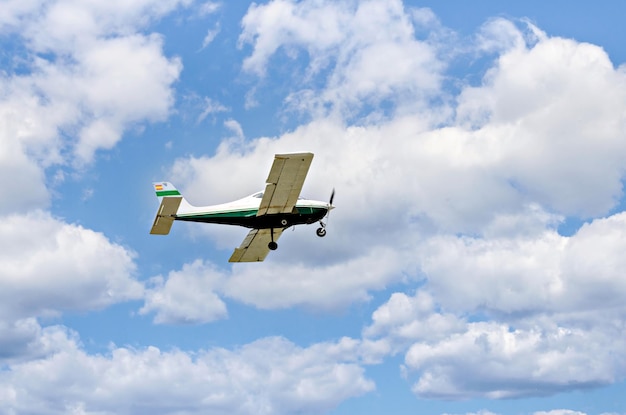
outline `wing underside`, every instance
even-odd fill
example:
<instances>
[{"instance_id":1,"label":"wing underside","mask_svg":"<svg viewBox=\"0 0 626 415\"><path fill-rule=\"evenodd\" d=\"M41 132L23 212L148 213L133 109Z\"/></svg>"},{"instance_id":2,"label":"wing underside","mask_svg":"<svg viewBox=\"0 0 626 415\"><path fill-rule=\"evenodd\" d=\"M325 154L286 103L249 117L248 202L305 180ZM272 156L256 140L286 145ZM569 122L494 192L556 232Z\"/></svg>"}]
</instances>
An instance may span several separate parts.
<instances>
[{"instance_id":1,"label":"wing underside","mask_svg":"<svg viewBox=\"0 0 626 415\"><path fill-rule=\"evenodd\" d=\"M311 163L313 158L313 153L296 153L294 154L276 154L274 161L268 177L266 181L266 186L263 197L261 201L257 216L269 214L292 213L299 196Z\"/></svg>"},{"instance_id":2,"label":"wing underside","mask_svg":"<svg viewBox=\"0 0 626 415\"><path fill-rule=\"evenodd\" d=\"M240 246L241 247L235 249L228 262L258 262L263 261L270 251L268 245L272 240L272 231L273 233L273 241L277 241L284 229L278 228L276 229L254 229L250 231Z\"/></svg>"}]
</instances>

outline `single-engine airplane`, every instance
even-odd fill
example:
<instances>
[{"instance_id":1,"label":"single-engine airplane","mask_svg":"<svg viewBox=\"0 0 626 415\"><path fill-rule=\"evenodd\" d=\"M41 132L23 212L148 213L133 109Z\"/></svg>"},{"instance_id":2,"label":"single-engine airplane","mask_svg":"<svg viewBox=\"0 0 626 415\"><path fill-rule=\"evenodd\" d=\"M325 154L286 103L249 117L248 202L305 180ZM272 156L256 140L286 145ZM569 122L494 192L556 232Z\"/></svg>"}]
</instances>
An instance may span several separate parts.
<instances>
[{"instance_id":1,"label":"single-engine airplane","mask_svg":"<svg viewBox=\"0 0 626 415\"><path fill-rule=\"evenodd\" d=\"M150 234L165 235L169 233L174 220L222 224L243 226L252 229L239 247L234 250L228 262L252 262L263 261L271 250L276 250L278 246L276 242L284 230L292 226L320 222L316 234L321 237L326 236L326 225L323 221L333 208L334 188L331 194L329 202L324 202L300 198L300 193L313 158L313 153L295 153L291 154L276 154L266 184L265 190L232 202L212 206L196 207L189 204L177 189L170 182L158 182L153 185L160 204Z\"/></svg>"}]
</instances>

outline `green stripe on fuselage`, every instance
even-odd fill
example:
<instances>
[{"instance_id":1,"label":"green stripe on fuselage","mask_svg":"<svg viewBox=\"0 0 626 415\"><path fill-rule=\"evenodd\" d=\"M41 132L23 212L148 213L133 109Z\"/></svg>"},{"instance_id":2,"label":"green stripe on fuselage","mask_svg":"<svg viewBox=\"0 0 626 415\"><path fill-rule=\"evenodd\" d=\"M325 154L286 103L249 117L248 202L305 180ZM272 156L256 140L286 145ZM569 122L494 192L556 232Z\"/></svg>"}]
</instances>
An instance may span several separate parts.
<instances>
[{"instance_id":1,"label":"green stripe on fuselage","mask_svg":"<svg viewBox=\"0 0 626 415\"><path fill-rule=\"evenodd\" d=\"M229 218L233 218L252 217L257 215L258 209L250 209L252 210L232 211L216 212L206 213L188 214L184 214L179 216L180 218L191 219L196 219Z\"/></svg>"},{"instance_id":2,"label":"green stripe on fuselage","mask_svg":"<svg viewBox=\"0 0 626 415\"><path fill-rule=\"evenodd\" d=\"M167 191L156 191L156 193L157 197L174 196L179 196L181 195L179 191L177 190L169 190Z\"/></svg>"}]
</instances>

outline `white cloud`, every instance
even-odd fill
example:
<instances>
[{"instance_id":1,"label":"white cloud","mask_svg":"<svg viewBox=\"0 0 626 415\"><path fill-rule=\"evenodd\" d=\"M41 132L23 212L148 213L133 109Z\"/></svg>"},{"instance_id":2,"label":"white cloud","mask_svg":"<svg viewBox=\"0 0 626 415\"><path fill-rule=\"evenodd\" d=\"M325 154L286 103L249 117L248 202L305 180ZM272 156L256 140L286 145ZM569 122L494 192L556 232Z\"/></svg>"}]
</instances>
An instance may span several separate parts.
<instances>
[{"instance_id":1,"label":"white cloud","mask_svg":"<svg viewBox=\"0 0 626 415\"><path fill-rule=\"evenodd\" d=\"M500 155L498 172L536 200L556 211L570 215L602 215L609 211L622 195L621 180L626 153L619 126L623 123L623 104L626 93L626 78L623 71L614 68L607 55L600 47L559 38L544 38L531 47L517 44L499 57L496 66L489 71L482 86L465 89L460 96L457 114L459 121L468 120L471 124L479 125L492 145L493 155Z\"/></svg>"},{"instance_id":2,"label":"white cloud","mask_svg":"<svg viewBox=\"0 0 626 415\"><path fill-rule=\"evenodd\" d=\"M34 318L27 318L14 321L4 320L0 321L0 360L4 365L7 362L36 358L46 354L41 339L41 327Z\"/></svg>"},{"instance_id":3,"label":"white cloud","mask_svg":"<svg viewBox=\"0 0 626 415\"><path fill-rule=\"evenodd\" d=\"M179 7L189 5L193 0L167 0L163 1L141 0L130 3L118 0L106 2L95 1L85 2L70 0L56 0L51 2L33 1L11 1L7 3L0 18L0 24L5 25L5 30L11 30L22 33L30 42L30 46L37 51L67 51L72 49L83 42L90 42L92 38L113 34L118 35L124 35L143 28L149 23L155 21Z\"/></svg>"},{"instance_id":4,"label":"white cloud","mask_svg":"<svg viewBox=\"0 0 626 415\"><path fill-rule=\"evenodd\" d=\"M54 105L60 105L77 113L78 119L62 119L65 128L77 128L79 140L74 150L76 156L80 162L90 162L96 149L110 149L120 140L124 129L133 123L146 120L157 121L165 119L173 103L171 85L177 78L182 66L178 59L169 60L162 55L162 42L159 36L134 36L93 41L85 51L77 51L74 55L78 62L74 65L63 66L44 64L41 69L41 73L33 77L34 83Z\"/></svg>"},{"instance_id":5,"label":"white cloud","mask_svg":"<svg viewBox=\"0 0 626 415\"><path fill-rule=\"evenodd\" d=\"M626 346L623 338L626 292L622 271L626 267L622 259L626 242L626 214L621 213L586 224L572 237L564 237L551 230L513 236L496 235L489 239L448 236L432 237L419 251L426 280L413 297L397 292L373 313L371 325L364 329L364 337L388 344L390 354L408 349L404 360L409 378L416 377L412 390L421 397L459 399L475 397L496 398L548 395L573 388L597 387L622 378L626 372L626 364L620 351Z\"/></svg>"},{"instance_id":6,"label":"white cloud","mask_svg":"<svg viewBox=\"0 0 626 415\"><path fill-rule=\"evenodd\" d=\"M191 264L187 264L179 271L170 273L165 281L162 277L156 277L152 279L152 287L147 290L145 296L145 304L140 310L140 314L147 314L156 310L155 323L203 323L227 317L226 304L214 293L214 289L222 284L223 275L209 264L204 263L198 260Z\"/></svg>"},{"instance_id":7,"label":"white cloud","mask_svg":"<svg viewBox=\"0 0 626 415\"><path fill-rule=\"evenodd\" d=\"M221 29L219 22L213 29L209 29L203 40L202 44L202 48L206 48L209 44L213 42L213 41L219 33Z\"/></svg>"},{"instance_id":8,"label":"white cloud","mask_svg":"<svg viewBox=\"0 0 626 415\"><path fill-rule=\"evenodd\" d=\"M32 164L40 164L43 168L72 161L80 164L90 162L96 149L109 149L117 143L126 129L138 122L164 120L173 105L172 83L177 79L182 67L179 59L163 57L161 38L157 35L141 35L134 32L150 22L186 2L159 2L141 1L128 5L122 2L77 2L70 0L57 0L43 6L37 2L10 2L3 10L0 21L6 33L14 33L24 42L21 73L7 73L2 79L3 98L0 104L0 111L7 119L6 131L1 132L10 140L18 140L9 147L19 149L29 156L19 155L16 160L27 159L21 165L15 166L31 177L42 176L41 171L34 173Z\"/></svg>"},{"instance_id":9,"label":"white cloud","mask_svg":"<svg viewBox=\"0 0 626 415\"><path fill-rule=\"evenodd\" d=\"M256 264L243 264L234 267L231 275L226 279L223 290L228 297L262 308L282 308L294 306L306 306L314 308L342 308L353 302L369 300L369 290L380 290L390 283L398 280L403 262L393 250L382 247L376 247L363 256L331 264L314 265L302 262L282 263L268 262L262 269ZM314 241L307 245L312 246Z\"/></svg>"},{"instance_id":10,"label":"white cloud","mask_svg":"<svg viewBox=\"0 0 626 415\"><path fill-rule=\"evenodd\" d=\"M134 279L135 265L133 261L134 254L122 246L112 243L103 235L76 225L66 224L41 211L23 215L5 216L0 223L0 245L4 246L0 253L0 314L9 320L60 312L66 310L85 310L102 308L115 303L141 297L143 289L142 285Z\"/></svg>"},{"instance_id":11,"label":"white cloud","mask_svg":"<svg viewBox=\"0 0 626 415\"><path fill-rule=\"evenodd\" d=\"M449 309L467 311L471 310L510 314L521 313L600 311L611 310L622 305L626 299L626 287L621 270L626 268L622 253L626 248L626 213L620 213L585 225L572 237L561 236L553 230L548 230L536 235L485 239L479 238L444 236L433 238L421 247L422 269L428 276L428 286L442 305Z\"/></svg>"},{"instance_id":12,"label":"white cloud","mask_svg":"<svg viewBox=\"0 0 626 415\"><path fill-rule=\"evenodd\" d=\"M326 1L319 2L307 1L297 3L281 0L262 5L252 5L242 21L243 31L239 38L240 45L253 44L252 54L244 60L244 70L263 76L266 72L271 57L281 50L291 57L295 57L306 50L308 61L305 78L297 81L296 85L304 83L286 99L290 107L313 114L325 114L329 106L336 113L354 117L364 107L369 114L372 110L368 105L376 107L386 100L398 105L408 105L413 108L419 107L422 99L430 97L439 87L442 80L441 73L444 66L437 56L433 47L426 42L415 40L413 23L430 22L433 13L426 9L414 9L411 15L407 14L401 1L338 2ZM312 90L319 73L325 73L325 90L321 93Z\"/></svg>"},{"instance_id":13,"label":"white cloud","mask_svg":"<svg viewBox=\"0 0 626 415\"><path fill-rule=\"evenodd\" d=\"M236 143L238 143L242 142L245 137L244 134L243 129L239 122L233 119L229 119L224 122L224 126L231 131L234 136L231 138L234 139Z\"/></svg>"},{"instance_id":14,"label":"white cloud","mask_svg":"<svg viewBox=\"0 0 626 415\"><path fill-rule=\"evenodd\" d=\"M445 313L438 311L433 297L425 291L417 291L414 296L409 296L404 293L393 293L387 302L380 306L372 315L372 324L363 330L363 336L370 339L375 338L386 339L393 348L393 352L403 351L411 344L417 341L435 342L463 332L466 328L466 322L452 313Z\"/></svg>"},{"instance_id":15,"label":"white cloud","mask_svg":"<svg viewBox=\"0 0 626 415\"><path fill-rule=\"evenodd\" d=\"M254 50L251 56L244 61L244 69L261 75L265 73L267 62L274 53L285 43L300 44L308 44L321 50L335 45L343 38L342 27L351 16L345 8L344 4L329 2L304 2L300 4L287 0L279 0L263 5L252 5L242 20L243 31L239 39L240 45L254 42Z\"/></svg>"},{"instance_id":16,"label":"white cloud","mask_svg":"<svg viewBox=\"0 0 626 415\"><path fill-rule=\"evenodd\" d=\"M255 264L241 264L234 266L230 272L217 269L213 264L198 260L186 265L179 271L170 272L166 279L159 277L152 279L152 285L146 292L144 305L140 311L143 315L156 312L154 322L159 323L203 323L227 317L226 306L220 297L226 297L263 309L273 309L297 306L320 309L334 309L343 308L354 302L363 302L370 299L369 290L379 290L400 278L399 264L404 264L392 250L380 247L366 256L347 261L313 267L302 262L286 263L267 262L262 268ZM309 239L317 237L311 235Z\"/></svg>"},{"instance_id":17,"label":"white cloud","mask_svg":"<svg viewBox=\"0 0 626 415\"><path fill-rule=\"evenodd\" d=\"M405 362L409 372L418 372L418 378L412 389L418 395L431 398L458 399L473 397L483 397L492 399L548 395L574 388L594 387L614 382L624 368L617 356L626 344L615 332L610 336L595 328L588 332L562 327L546 330L538 328L528 329L515 329L493 322L468 323L467 331L460 335L451 336L443 341L430 343L420 342L411 346L406 355ZM468 382L468 377L474 380Z\"/></svg>"},{"instance_id":18,"label":"white cloud","mask_svg":"<svg viewBox=\"0 0 626 415\"><path fill-rule=\"evenodd\" d=\"M476 37L476 48L480 51L489 52L505 53L510 50L515 49L524 49L528 40L535 41L535 38L529 39L527 34L521 32L512 21L502 18L494 18L485 23L480 29ZM529 28L533 26L529 25Z\"/></svg>"},{"instance_id":19,"label":"white cloud","mask_svg":"<svg viewBox=\"0 0 626 415\"><path fill-rule=\"evenodd\" d=\"M203 17L216 13L222 6L223 5L219 2L208 1L200 5L199 10L199 15Z\"/></svg>"},{"instance_id":20,"label":"white cloud","mask_svg":"<svg viewBox=\"0 0 626 415\"><path fill-rule=\"evenodd\" d=\"M261 339L233 350L218 348L189 353L178 350L162 351L155 347L138 349L115 347L106 355L89 355L82 350L76 337L61 328L52 328L41 336L57 345L57 350L44 358L14 365L0 373L0 401L5 409L19 413L32 412L51 414L67 413L73 411L109 414L127 414L140 412L249 414L318 413L330 410L342 401L374 390L373 382L364 377L363 369L342 356L352 350L352 342L321 343L302 349L282 337Z\"/></svg>"},{"instance_id":21,"label":"white cloud","mask_svg":"<svg viewBox=\"0 0 626 415\"><path fill-rule=\"evenodd\" d=\"M43 208L47 206L49 198L42 169L24 153L22 145L12 136L11 132L4 129L0 133L0 187L5 195L0 202L0 214L4 214L27 210L33 208ZM11 122L3 107L0 111L8 125Z\"/></svg>"}]
</instances>

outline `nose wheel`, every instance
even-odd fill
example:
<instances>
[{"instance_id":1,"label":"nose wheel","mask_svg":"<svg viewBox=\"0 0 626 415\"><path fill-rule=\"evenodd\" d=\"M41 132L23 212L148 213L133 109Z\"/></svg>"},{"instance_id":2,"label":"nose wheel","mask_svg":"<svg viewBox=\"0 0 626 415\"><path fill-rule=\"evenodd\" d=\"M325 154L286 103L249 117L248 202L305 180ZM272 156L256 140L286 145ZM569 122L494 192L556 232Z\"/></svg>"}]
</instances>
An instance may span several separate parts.
<instances>
[{"instance_id":1,"label":"nose wheel","mask_svg":"<svg viewBox=\"0 0 626 415\"><path fill-rule=\"evenodd\" d=\"M318 237L325 237L327 232L325 227L326 225L322 222L320 222L320 229L319 227L316 231L316 233Z\"/></svg>"}]
</instances>

